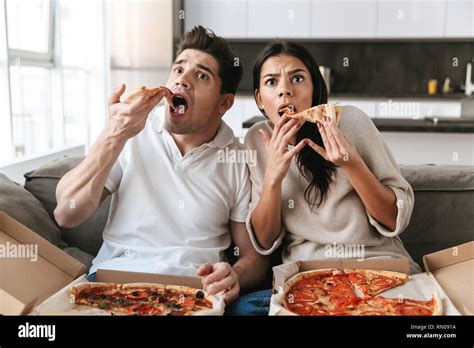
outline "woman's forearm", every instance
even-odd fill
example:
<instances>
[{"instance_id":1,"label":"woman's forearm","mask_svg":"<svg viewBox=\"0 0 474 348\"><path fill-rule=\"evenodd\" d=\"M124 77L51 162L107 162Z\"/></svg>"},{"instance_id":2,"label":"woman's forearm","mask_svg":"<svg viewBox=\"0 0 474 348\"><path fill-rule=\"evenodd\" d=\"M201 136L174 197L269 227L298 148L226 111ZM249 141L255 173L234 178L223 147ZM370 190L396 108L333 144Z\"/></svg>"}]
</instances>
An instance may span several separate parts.
<instances>
[{"instance_id":1,"label":"woman's forearm","mask_svg":"<svg viewBox=\"0 0 474 348\"><path fill-rule=\"evenodd\" d=\"M375 176L362 159L346 167L342 166L348 176L349 180L361 199L368 212L378 221L392 231L396 229L397 208L396 201L396 197L393 191L381 183Z\"/></svg>"},{"instance_id":2,"label":"woman's forearm","mask_svg":"<svg viewBox=\"0 0 474 348\"><path fill-rule=\"evenodd\" d=\"M252 226L256 236L256 238L261 247L268 249L272 246L275 240L278 236L281 230L281 181L271 181L266 179L264 182L262 192L258 203L252 215L251 220Z\"/></svg>"}]
</instances>

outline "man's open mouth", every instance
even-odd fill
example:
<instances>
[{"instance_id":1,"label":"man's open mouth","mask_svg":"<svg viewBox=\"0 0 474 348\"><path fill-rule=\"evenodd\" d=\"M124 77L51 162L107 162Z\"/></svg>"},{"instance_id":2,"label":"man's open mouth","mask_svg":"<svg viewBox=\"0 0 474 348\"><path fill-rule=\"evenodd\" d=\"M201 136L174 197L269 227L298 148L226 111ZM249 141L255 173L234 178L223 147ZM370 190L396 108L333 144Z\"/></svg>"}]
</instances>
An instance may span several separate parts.
<instances>
[{"instance_id":1,"label":"man's open mouth","mask_svg":"<svg viewBox=\"0 0 474 348\"><path fill-rule=\"evenodd\" d=\"M171 111L175 114L184 114L188 108L188 105L186 99L182 96L178 94L174 94L172 97L171 102L172 100Z\"/></svg>"}]
</instances>

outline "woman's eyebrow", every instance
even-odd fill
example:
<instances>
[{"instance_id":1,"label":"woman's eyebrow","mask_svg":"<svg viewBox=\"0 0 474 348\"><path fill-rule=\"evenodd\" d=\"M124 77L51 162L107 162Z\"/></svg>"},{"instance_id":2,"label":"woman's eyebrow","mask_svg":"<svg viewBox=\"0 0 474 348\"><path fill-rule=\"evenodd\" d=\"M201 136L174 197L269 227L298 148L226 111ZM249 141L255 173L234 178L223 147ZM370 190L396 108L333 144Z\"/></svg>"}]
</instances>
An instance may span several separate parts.
<instances>
[{"instance_id":1,"label":"woman's eyebrow","mask_svg":"<svg viewBox=\"0 0 474 348\"><path fill-rule=\"evenodd\" d=\"M302 68L298 68L294 69L290 71L289 70L289 74L293 74L299 72L306 72L306 70Z\"/></svg>"},{"instance_id":2,"label":"woman's eyebrow","mask_svg":"<svg viewBox=\"0 0 474 348\"><path fill-rule=\"evenodd\" d=\"M305 69L301 68L296 68L292 70L287 73L292 74L299 72L308 72ZM268 73L264 75L263 78L270 77L280 76L280 73Z\"/></svg>"}]
</instances>

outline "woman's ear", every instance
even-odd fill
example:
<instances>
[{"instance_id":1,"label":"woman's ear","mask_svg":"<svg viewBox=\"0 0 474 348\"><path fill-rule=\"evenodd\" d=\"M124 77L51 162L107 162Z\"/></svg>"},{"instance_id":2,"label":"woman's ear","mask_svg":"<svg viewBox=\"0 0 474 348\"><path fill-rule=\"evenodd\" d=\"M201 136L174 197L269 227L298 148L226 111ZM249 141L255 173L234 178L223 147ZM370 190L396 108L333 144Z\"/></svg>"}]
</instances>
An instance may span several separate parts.
<instances>
[{"instance_id":1,"label":"woman's ear","mask_svg":"<svg viewBox=\"0 0 474 348\"><path fill-rule=\"evenodd\" d=\"M259 91L257 88L254 92L254 95L257 105L258 108L263 111L264 109L264 108Z\"/></svg>"}]
</instances>

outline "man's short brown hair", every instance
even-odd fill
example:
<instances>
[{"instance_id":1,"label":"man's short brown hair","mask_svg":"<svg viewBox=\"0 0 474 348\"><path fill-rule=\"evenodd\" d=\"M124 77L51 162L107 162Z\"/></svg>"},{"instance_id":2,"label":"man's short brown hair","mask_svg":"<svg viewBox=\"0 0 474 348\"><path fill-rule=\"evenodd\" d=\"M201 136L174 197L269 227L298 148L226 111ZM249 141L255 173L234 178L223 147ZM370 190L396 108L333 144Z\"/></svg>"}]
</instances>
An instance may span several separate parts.
<instances>
[{"instance_id":1,"label":"man's short brown hair","mask_svg":"<svg viewBox=\"0 0 474 348\"><path fill-rule=\"evenodd\" d=\"M223 38L215 35L213 31L200 26L195 26L193 29L183 34L177 46L177 56L187 49L195 49L209 54L215 58L219 65L218 75L222 82L220 94L229 93L235 94L243 74L243 69L240 60L236 57L227 41Z\"/></svg>"}]
</instances>

